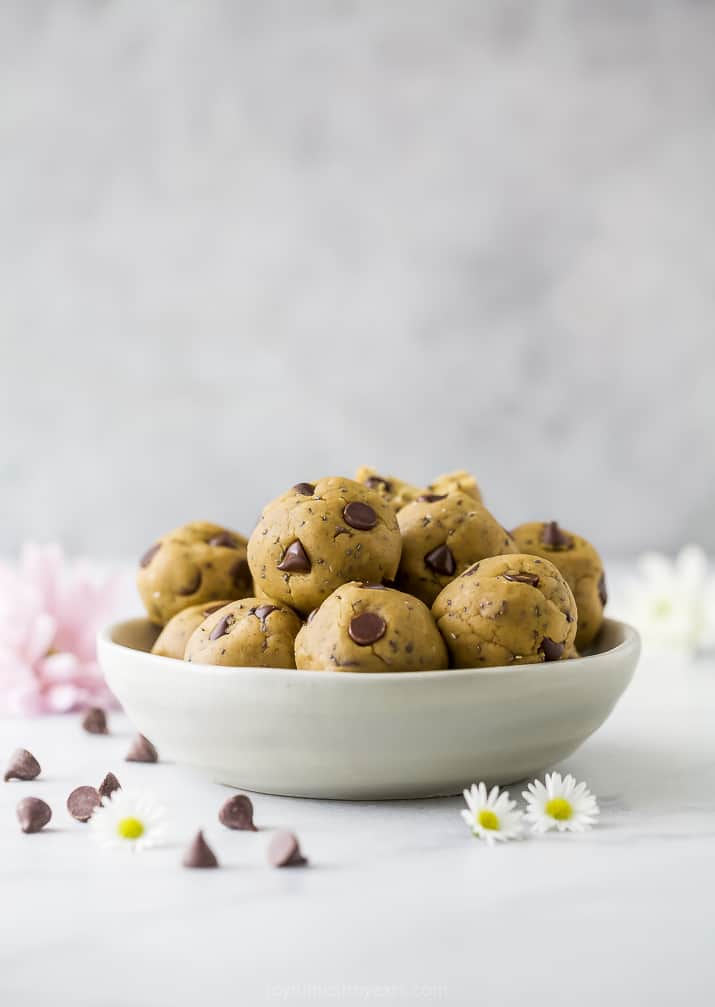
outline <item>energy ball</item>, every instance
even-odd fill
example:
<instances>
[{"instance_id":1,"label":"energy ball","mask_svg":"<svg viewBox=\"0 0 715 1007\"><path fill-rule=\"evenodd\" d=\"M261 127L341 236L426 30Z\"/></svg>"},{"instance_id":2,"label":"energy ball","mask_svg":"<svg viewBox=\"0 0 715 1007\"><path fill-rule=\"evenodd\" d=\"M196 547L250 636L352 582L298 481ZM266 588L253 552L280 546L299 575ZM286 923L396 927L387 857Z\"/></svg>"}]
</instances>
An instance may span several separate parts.
<instances>
[{"instance_id":1,"label":"energy ball","mask_svg":"<svg viewBox=\"0 0 715 1007\"><path fill-rule=\"evenodd\" d=\"M403 481L393 476L385 476L380 474L375 470L366 466L362 466L357 471L355 477L356 481L377 492L386 502L390 504L395 512L399 511L405 505L415 499L424 491L418 487Z\"/></svg>"},{"instance_id":2,"label":"energy ball","mask_svg":"<svg viewBox=\"0 0 715 1007\"><path fill-rule=\"evenodd\" d=\"M398 567L401 549L401 537L393 509L377 492L347 478L329 477L313 483L300 483L266 506L248 543L248 560L258 593L263 593L305 614L316 608L341 584L354 580L380 582L393 579Z\"/></svg>"},{"instance_id":3,"label":"energy ball","mask_svg":"<svg viewBox=\"0 0 715 1007\"><path fill-rule=\"evenodd\" d=\"M607 596L603 563L596 549L585 539L559 527L557 522L528 522L513 530L513 535L520 552L541 556L549 560L555 565L569 585L575 598L578 612L578 627L575 642L577 649L582 650L592 643L602 625Z\"/></svg>"},{"instance_id":4,"label":"energy ball","mask_svg":"<svg viewBox=\"0 0 715 1007\"><path fill-rule=\"evenodd\" d=\"M560 660L571 656L577 627L576 605L570 588L555 566L546 559L524 554L515 554L489 558L476 563L449 584L435 600L432 612L449 649L453 664L462 668L499 666Z\"/></svg>"},{"instance_id":5,"label":"energy ball","mask_svg":"<svg viewBox=\"0 0 715 1007\"><path fill-rule=\"evenodd\" d=\"M210 614L191 635L186 646L185 660L201 664L254 667L295 668L294 649L295 638L302 624L293 611L277 602L272 603L256 598L245 598L233 602Z\"/></svg>"},{"instance_id":6,"label":"energy ball","mask_svg":"<svg viewBox=\"0 0 715 1007\"><path fill-rule=\"evenodd\" d=\"M168 622L159 635L150 652L160 656L183 659L188 640L194 631L207 617L228 604L228 599L207 604L203 603L191 606L178 613Z\"/></svg>"},{"instance_id":7,"label":"energy ball","mask_svg":"<svg viewBox=\"0 0 715 1007\"><path fill-rule=\"evenodd\" d=\"M233 600L252 594L252 584L246 556L246 539L237 533L208 522L192 522L174 530L157 541L142 557L137 577L137 586L150 620L162 626L179 612L190 606L224 599Z\"/></svg>"},{"instance_id":8,"label":"energy ball","mask_svg":"<svg viewBox=\"0 0 715 1007\"><path fill-rule=\"evenodd\" d=\"M482 495L474 476L464 470L457 470L438 477L428 486L425 492L437 495L460 491L482 503Z\"/></svg>"},{"instance_id":9,"label":"energy ball","mask_svg":"<svg viewBox=\"0 0 715 1007\"><path fill-rule=\"evenodd\" d=\"M447 650L428 608L416 598L378 584L353 582L343 585L334 591L310 617L298 634L295 647L296 665L301 670L324 670L375 673L434 670L446 669L448 663Z\"/></svg>"},{"instance_id":10,"label":"energy ball","mask_svg":"<svg viewBox=\"0 0 715 1007\"><path fill-rule=\"evenodd\" d=\"M459 491L446 494L426 493L402 509L397 516L402 538L402 554L396 582L396 587L421 599L425 604L430 605L445 586L474 562L490 556L516 552L516 548L511 537L491 514L471 496Z\"/></svg>"}]
</instances>

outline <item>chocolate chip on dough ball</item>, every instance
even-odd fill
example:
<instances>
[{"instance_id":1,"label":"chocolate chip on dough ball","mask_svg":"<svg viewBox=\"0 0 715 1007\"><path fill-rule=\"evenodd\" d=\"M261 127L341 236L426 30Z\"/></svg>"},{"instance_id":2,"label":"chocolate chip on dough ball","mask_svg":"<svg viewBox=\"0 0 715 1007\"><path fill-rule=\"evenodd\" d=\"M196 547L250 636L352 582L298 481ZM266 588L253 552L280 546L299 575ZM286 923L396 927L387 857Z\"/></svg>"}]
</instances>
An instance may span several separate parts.
<instances>
[{"instance_id":1,"label":"chocolate chip on dough ball","mask_svg":"<svg viewBox=\"0 0 715 1007\"><path fill-rule=\"evenodd\" d=\"M403 543L401 560L396 581L398 589L414 594L429 606L446 585L474 562L490 556L515 552L516 548L511 537L491 514L471 496L459 491L446 494L426 493L402 509L397 516Z\"/></svg>"},{"instance_id":2,"label":"chocolate chip on dough ball","mask_svg":"<svg viewBox=\"0 0 715 1007\"><path fill-rule=\"evenodd\" d=\"M569 585L574 595L578 612L578 626L575 644L580 651L592 643L602 625L604 609L607 599L604 569L601 557L593 546L585 539L560 527L556 521L525 523L514 529L512 533L520 552L541 556L549 560L555 565Z\"/></svg>"},{"instance_id":3,"label":"chocolate chip on dough ball","mask_svg":"<svg viewBox=\"0 0 715 1007\"><path fill-rule=\"evenodd\" d=\"M203 603L186 608L172 617L160 633L151 650L152 653L161 656L183 659L187 643L194 630L210 615L227 605L229 601L225 599L207 604Z\"/></svg>"},{"instance_id":4,"label":"chocolate chip on dough ball","mask_svg":"<svg viewBox=\"0 0 715 1007\"><path fill-rule=\"evenodd\" d=\"M456 470L438 477L428 486L425 492L429 494L445 494L456 491L460 491L473 498L478 502L482 503L482 495L479 487L473 475L464 470Z\"/></svg>"},{"instance_id":5,"label":"chocolate chip on dough ball","mask_svg":"<svg viewBox=\"0 0 715 1007\"><path fill-rule=\"evenodd\" d=\"M439 670L447 668L447 650L428 608L416 598L378 584L352 582L341 586L332 593L302 627L296 639L295 651L297 668L304 670L325 670L374 673Z\"/></svg>"},{"instance_id":6,"label":"chocolate chip on dough ball","mask_svg":"<svg viewBox=\"0 0 715 1007\"><path fill-rule=\"evenodd\" d=\"M201 664L254 667L295 668L294 640L302 624L294 611L276 601L272 603L256 598L245 598L231 603L210 614L192 634L186 646L185 659L190 662Z\"/></svg>"},{"instance_id":7,"label":"chocolate chip on dough ball","mask_svg":"<svg viewBox=\"0 0 715 1007\"><path fill-rule=\"evenodd\" d=\"M548 662L565 659L571 655L576 632L576 605L570 588L555 566L546 559L523 554L514 554L489 558L476 563L445 587L434 602L432 612L449 649L455 667L481 667Z\"/></svg>"},{"instance_id":8,"label":"chocolate chip on dough ball","mask_svg":"<svg viewBox=\"0 0 715 1007\"><path fill-rule=\"evenodd\" d=\"M190 606L226 599L232 600L250 595L253 591L246 556L246 539L237 533L208 522L192 522L170 532L157 541L142 557L137 577L137 586L150 620L162 626L179 612Z\"/></svg>"},{"instance_id":9,"label":"chocolate chip on dough ball","mask_svg":"<svg viewBox=\"0 0 715 1007\"><path fill-rule=\"evenodd\" d=\"M397 512L408 503L415 499L424 491L418 487L392 476L385 476L368 466L361 466L357 471L355 477L356 481L375 491Z\"/></svg>"},{"instance_id":10,"label":"chocolate chip on dough ball","mask_svg":"<svg viewBox=\"0 0 715 1007\"><path fill-rule=\"evenodd\" d=\"M394 511L377 492L347 478L330 477L311 483L299 483L265 507L248 543L248 560L257 591L306 614L317 607L336 587L353 580L380 582L394 578L400 558L401 538Z\"/></svg>"}]
</instances>

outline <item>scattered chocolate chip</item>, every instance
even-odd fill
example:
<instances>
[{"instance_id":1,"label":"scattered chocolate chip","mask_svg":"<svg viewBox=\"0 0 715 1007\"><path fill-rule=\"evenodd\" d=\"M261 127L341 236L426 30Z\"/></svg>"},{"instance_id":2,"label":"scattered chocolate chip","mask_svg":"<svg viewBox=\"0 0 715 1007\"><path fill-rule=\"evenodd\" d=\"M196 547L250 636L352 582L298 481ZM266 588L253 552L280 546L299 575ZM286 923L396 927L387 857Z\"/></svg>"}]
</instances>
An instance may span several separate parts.
<instances>
[{"instance_id":1,"label":"scattered chocolate chip","mask_svg":"<svg viewBox=\"0 0 715 1007\"><path fill-rule=\"evenodd\" d=\"M351 639L360 646L370 645L378 641L386 632L386 622L380 615L370 612L365 612L351 619L348 628L348 632Z\"/></svg>"},{"instance_id":2,"label":"scattered chocolate chip","mask_svg":"<svg viewBox=\"0 0 715 1007\"><path fill-rule=\"evenodd\" d=\"M239 547L239 543L234 536L227 531L224 530L208 540L208 545L233 549L237 549Z\"/></svg>"},{"instance_id":3,"label":"scattered chocolate chip","mask_svg":"<svg viewBox=\"0 0 715 1007\"><path fill-rule=\"evenodd\" d=\"M312 496L315 491L315 485L305 482L299 482L292 487L294 491L302 495L308 496Z\"/></svg>"},{"instance_id":4,"label":"scattered chocolate chip","mask_svg":"<svg viewBox=\"0 0 715 1007\"><path fill-rule=\"evenodd\" d=\"M605 574L602 573L599 579L598 586L598 593L602 606L606 605L608 600L608 596L606 586Z\"/></svg>"},{"instance_id":5,"label":"scattered chocolate chip","mask_svg":"<svg viewBox=\"0 0 715 1007\"><path fill-rule=\"evenodd\" d=\"M267 858L269 863L275 867L300 866L307 864L307 859L303 856L296 836L290 832L281 830L273 835L267 849Z\"/></svg>"},{"instance_id":6,"label":"scattered chocolate chip","mask_svg":"<svg viewBox=\"0 0 715 1007\"><path fill-rule=\"evenodd\" d=\"M228 613L219 620L209 635L209 640L215 640L227 634L236 621L235 617L233 613Z\"/></svg>"},{"instance_id":7,"label":"scattered chocolate chip","mask_svg":"<svg viewBox=\"0 0 715 1007\"><path fill-rule=\"evenodd\" d=\"M310 623L318 612L318 608L314 608L308 615L306 619L306 623Z\"/></svg>"},{"instance_id":8,"label":"scattered chocolate chip","mask_svg":"<svg viewBox=\"0 0 715 1007\"><path fill-rule=\"evenodd\" d=\"M226 603L222 602L218 602L203 609L203 615L207 616L214 613L218 611L225 606Z\"/></svg>"},{"instance_id":9,"label":"scattered chocolate chip","mask_svg":"<svg viewBox=\"0 0 715 1007\"><path fill-rule=\"evenodd\" d=\"M121 785L116 776L110 772L105 776L98 789L99 798L109 798L117 790L121 789Z\"/></svg>"},{"instance_id":10,"label":"scattered chocolate chip","mask_svg":"<svg viewBox=\"0 0 715 1007\"><path fill-rule=\"evenodd\" d=\"M140 566L143 568L149 565L151 561L161 547L161 543L156 543L149 548L142 556L140 560Z\"/></svg>"},{"instance_id":11,"label":"scattered chocolate chip","mask_svg":"<svg viewBox=\"0 0 715 1007\"><path fill-rule=\"evenodd\" d=\"M424 556L424 561L426 566L439 575L451 576L455 573L456 567L456 563L453 554L447 545L444 544L437 547Z\"/></svg>"},{"instance_id":12,"label":"scattered chocolate chip","mask_svg":"<svg viewBox=\"0 0 715 1007\"><path fill-rule=\"evenodd\" d=\"M266 604L259 606L255 609L253 614L264 624L267 617L274 611L278 610L277 606L270 604Z\"/></svg>"},{"instance_id":13,"label":"scattered chocolate chip","mask_svg":"<svg viewBox=\"0 0 715 1007\"><path fill-rule=\"evenodd\" d=\"M539 578L536 574L525 572L513 574L511 573L506 573L502 575L503 579L512 582L524 583L535 588L539 586Z\"/></svg>"},{"instance_id":14,"label":"scattered chocolate chip","mask_svg":"<svg viewBox=\"0 0 715 1007\"><path fill-rule=\"evenodd\" d=\"M93 734L105 735L109 733L108 730L106 714L102 708L98 707L90 707L85 713L82 719L82 728L87 732Z\"/></svg>"},{"instance_id":15,"label":"scattered chocolate chip","mask_svg":"<svg viewBox=\"0 0 715 1007\"><path fill-rule=\"evenodd\" d=\"M559 660L564 651L564 645L553 640L547 637L544 637L541 644L540 649L544 656L545 661L547 662Z\"/></svg>"},{"instance_id":16,"label":"scattered chocolate chip","mask_svg":"<svg viewBox=\"0 0 715 1007\"><path fill-rule=\"evenodd\" d=\"M343 508L343 517L346 523L351 527L357 530L370 530L378 523L378 517L374 509L368 504L357 501L351 501Z\"/></svg>"},{"instance_id":17,"label":"scattered chocolate chip","mask_svg":"<svg viewBox=\"0 0 715 1007\"><path fill-rule=\"evenodd\" d=\"M199 831L186 851L182 860L182 866L189 868L216 868L219 866L218 861L215 855L204 839L202 831Z\"/></svg>"},{"instance_id":18,"label":"scattered chocolate chip","mask_svg":"<svg viewBox=\"0 0 715 1007\"><path fill-rule=\"evenodd\" d=\"M13 752L4 775L4 779L6 782L12 779L27 781L35 779L41 773L41 767L33 755L27 749L18 749Z\"/></svg>"},{"instance_id":19,"label":"scattered chocolate chip","mask_svg":"<svg viewBox=\"0 0 715 1007\"><path fill-rule=\"evenodd\" d=\"M446 499L447 494L439 494L427 493L429 494L424 494L417 497L417 502L426 502L431 503Z\"/></svg>"},{"instance_id":20,"label":"scattered chocolate chip","mask_svg":"<svg viewBox=\"0 0 715 1007\"><path fill-rule=\"evenodd\" d=\"M177 590L177 594L184 596L189 596L197 592L201 585L202 579L202 575L200 570L196 569L195 573L189 582L181 588Z\"/></svg>"},{"instance_id":21,"label":"scattered chocolate chip","mask_svg":"<svg viewBox=\"0 0 715 1007\"><path fill-rule=\"evenodd\" d=\"M248 586L251 581L250 569L246 558L241 558L231 568L229 572L234 584L238 587Z\"/></svg>"},{"instance_id":22,"label":"scattered chocolate chip","mask_svg":"<svg viewBox=\"0 0 715 1007\"><path fill-rule=\"evenodd\" d=\"M278 569L291 573L308 573L311 569L311 563L300 540L298 539L291 543L285 551L282 560L278 565Z\"/></svg>"},{"instance_id":23,"label":"scattered chocolate chip","mask_svg":"<svg viewBox=\"0 0 715 1007\"><path fill-rule=\"evenodd\" d=\"M52 814L51 809L47 803L37 797L27 797L19 802L16 809L16 813L22 831L29 834L38 832L51 821Z\"/></svg>"},{"instance_id":24,"label":"scattered chocolate chip","mask_svg":"<svg viewBox=\"0 0 715 1007\"><path fill-rule=\"evenodd\" d=\"M155 763L159 761L158 753L155 747L146 737L141 734L137 734L125 758L125 761L145 763Z\"/></svg>"},{"instance_id":25,"label":"scattered chocolate chip","mask_svg":"<svg viewBox=\"0 0 715 1007\"><path fill-rule=\"evenodd\" d=\"M387 493L392 492L392 485L389 480L377 475L369 476L364 482L365 486L371 489L378 489L382 486Z\"/></svg>"},{"instance_id":26,"label":"scattered chocolate chip","mask_svg":"<svg viewBox=\"0 0 715 1007\"><path fill-rule=\"evenodd\" d=\"M221 808L218 816L221 823L229 829L247 831L258 831L253 822L253 806L249 797L243 793L228 798Z\"/></svg>"},{"instance_id":27,"label":"scattered chocolate chip","mask_svg":"<svg viewBox=\"0 0 715 1007\"><path fill-rule=\"evenodd\" d=\"M541 539L542 543L556 549L567 549L572 547L573 543L573 539L568 535L563 532L556 521L552 521L544 524L542 528Z\"/></svg>"},{"instance_id":28,"label":"scattered chocolate chip","mask_svg":"<svg viewBox=\"0 0 715 1007\"><path fill-rule=\"evenodd\" d=\"M100 806L100 797L98 792L94 787L88 786L80 786L72 791L68 797L66 806L71 816L81 822L87 822L91 817L96 807Z\"/></svg>"}]
</instances>

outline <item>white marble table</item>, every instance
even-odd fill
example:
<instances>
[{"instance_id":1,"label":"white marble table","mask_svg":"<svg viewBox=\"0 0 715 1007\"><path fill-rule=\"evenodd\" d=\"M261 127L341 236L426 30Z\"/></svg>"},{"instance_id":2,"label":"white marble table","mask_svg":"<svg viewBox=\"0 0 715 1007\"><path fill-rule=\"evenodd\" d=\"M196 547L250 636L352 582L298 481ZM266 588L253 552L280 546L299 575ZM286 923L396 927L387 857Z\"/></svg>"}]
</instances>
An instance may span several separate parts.
<instances>
[{"instance_id":1,"label":"white marble table","mask_svg":"<svg viewBox=\"0 0 715 1007\"><path fill-rule=\"evenodd\" d=\"M0 1005L13 1007L53 1004L86 1007L172 1007L283 1002L510 1004L710 1005L715 998L713 887L715 883L715 664L703 662L686 670L646 661L609 723L563 767L586 779L600 798L603 822L591 834L531 840L491 849L470 838L458 814L459 799L373 804L345 804L255 796L256 822L265 826L292 826L311 860L309 869L272 870L263 861L267 834L230 833L215 818L227 791L178 766L124 764L131 727L117 715L110 738L87 736L74 718L0 722L0 758L19 745L32 749L44 767L43 778L33 783L0 783ZM97 783L111 769L125 785L149 788L172 808L177 831L174 845L132 858L97 849L63 808L68 790L81 783ZM51 831L31 836L21 835L14 818L15 803L26 794L43 795L55 810ZM182 847L200 825L224 865L220 871L189 871L179 867Z\"/></svg>"}]
</instances>

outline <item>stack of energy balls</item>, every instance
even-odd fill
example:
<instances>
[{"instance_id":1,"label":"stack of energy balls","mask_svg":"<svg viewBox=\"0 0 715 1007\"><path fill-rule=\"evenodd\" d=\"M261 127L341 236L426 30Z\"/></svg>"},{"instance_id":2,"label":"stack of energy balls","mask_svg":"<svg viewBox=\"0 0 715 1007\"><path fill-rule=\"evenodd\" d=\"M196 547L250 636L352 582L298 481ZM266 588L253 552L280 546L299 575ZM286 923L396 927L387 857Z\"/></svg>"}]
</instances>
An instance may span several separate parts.
<instances>
[{"instance_id":1,"label":"stack of energy balls","mask_svg":"<svg viewBox=\"0 0 715 1007\"><path fill-rule=\"evenodd\" d=\"M152 653L202 664L379 673L548 662L573 657L592 643L601 626L606 597L603 563L591 543L551 522L531 522L507 532L484 506L476 480L466 471L451 472L423 489L361 467L354 480L336 477L298 483L266 506L249 541L233 531L205 522L193 522L165 535L142 557L137 584L151 621L162 627Z\"/></svg>"}]
</instances>

